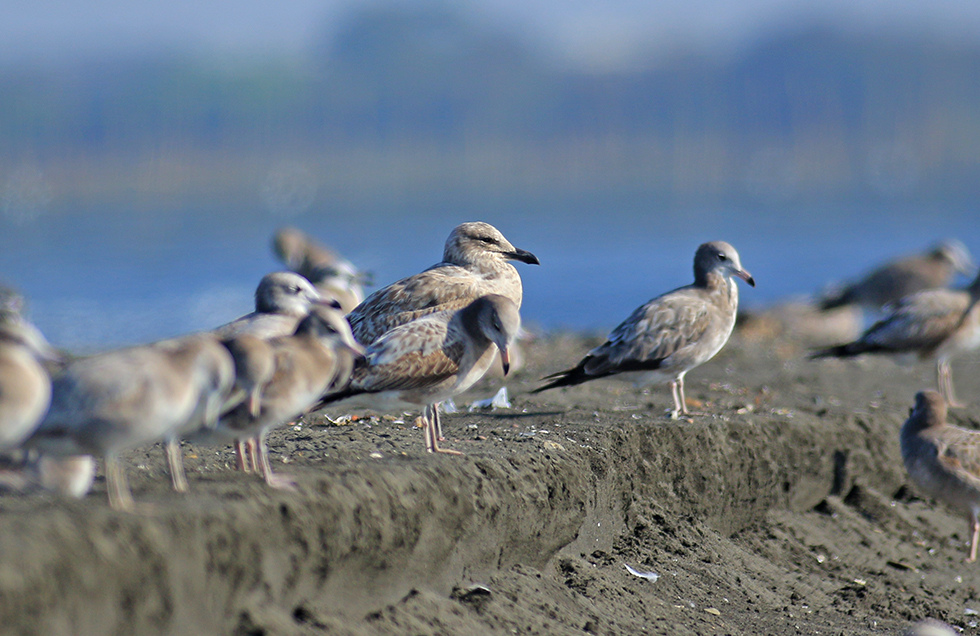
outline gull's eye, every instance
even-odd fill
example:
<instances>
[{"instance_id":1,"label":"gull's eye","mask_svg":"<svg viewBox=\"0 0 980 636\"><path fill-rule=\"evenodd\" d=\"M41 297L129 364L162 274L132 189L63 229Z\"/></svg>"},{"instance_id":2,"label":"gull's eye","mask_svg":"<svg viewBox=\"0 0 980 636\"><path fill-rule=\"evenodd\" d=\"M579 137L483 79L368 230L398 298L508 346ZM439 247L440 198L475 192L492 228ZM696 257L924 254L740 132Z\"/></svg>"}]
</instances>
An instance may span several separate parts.
<instances>
[{"instance_id":1,"label":"gull's eye","mask_svg":"<svg viewBox=\"0 0 980 636\"><path fill-rule=\"evenodd\" d=\"M717 256L719 260L724 261L728 260L728 257L723 253L719 252Z\"/></svg>"},{"instance_id":2,"label":"gull's eye","mask_svg":"<svg viewBox=\"0 0 980 636\"><path fill-rule=\"evenodd\" d=\"M481 236L476 239L487 244L496 244L496 240L490 237Z\"/></svg>"}]
</instances>

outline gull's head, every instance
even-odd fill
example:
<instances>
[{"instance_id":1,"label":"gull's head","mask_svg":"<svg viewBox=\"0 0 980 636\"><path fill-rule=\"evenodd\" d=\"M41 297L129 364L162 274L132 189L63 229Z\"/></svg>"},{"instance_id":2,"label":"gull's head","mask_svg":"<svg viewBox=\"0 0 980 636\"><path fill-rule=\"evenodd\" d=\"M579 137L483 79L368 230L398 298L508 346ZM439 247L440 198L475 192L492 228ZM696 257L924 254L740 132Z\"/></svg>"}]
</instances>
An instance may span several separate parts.
<instances>
[{"instance_id":1,"label":"gull's head","mask_svg":"<svg viewBox=\"0 0 980 636\"><path fill-rule=\"evenodd\" d=\"M973 261L970 253L966 246L960 241L955 239L947 239L937 244L930 253L933 257L949 264L954 271L967 275L973 274L976 270L977 266Z\"/></svg>"},{"instance_id":2,"label":"gull's head","mask_svg":"<svg viewBox=\"0 0 980 636\"><path fill-rule=\"evenodd\" d=\"M695 255L694 264L695 281L704 283L709 273L716 273L728 278L733 276L743 279L751 286L755 286L754 278L742 267L738 253L731 245L723 241L714 241L700 245Z\"/></svg>"},{"instance_id":3,"label":"gull's head","mask_svg":"<svg viewBox=\"0 0 980 636\"><path fill-rule=\"evenodd\" d=\"M484 222L468 222L460 225L453 229L446 242L443 261L462 266L466 266L490 260L506 261L515 260L530 264L539 264L539 260L532 253L515 247L493 226Z\"/></svg>"},{"instance_id":4,"label":"gull's head","mask_svg":"<svg viewBox=\"0 0 980 636\"><path fill-rule=\"evenodd\" d=\"M258 286L255 293L256 312L303 317L307 315L313 305L322 304L339 307L339 303L332 299L324 299L312 284L304 277L292 272L273 272L263 277Z\"/></svg>"},{"instance_id":5,"label":"gull's head","mask_svg":"<svg viewBox=\"0 0 980 636\"><path fill-rule=\"evenodd\" d=\"M504 375L508 373L510 365L509 348L517 336L520 330L521 321L518 309L515 303L508 298L498 295L488 295L479 298L468 307L471 319L475 319L477 329L490 341L496 345L500 353Z\"/></svg>"},{"instance_id":6,"label":"gull's head","mask_svg":"<svg viewBox=\"0 0 980 636\"><path fill-rule=\"evenodd\" d=\"M941 394L933 390L925 390L917 393L915 397L915 405L910 413L910 417L924 422L928 425L940 425L945 423L947 412L947 405Z\"/></svg>"},{"instance_id":7,"label":"gull's head","mask_svg":"<svg viewBox=\"0 0 980 636\"><path fill-rule=\"evenodd\" d=\"M296 334L309 333L329 346L335 348L340 347L352 351L355 355L362 356L365 348L354 339L350 325L340 309L316 304L310 311L309 315L300 322L296 330Z\"/></svg>"}]
</instances>

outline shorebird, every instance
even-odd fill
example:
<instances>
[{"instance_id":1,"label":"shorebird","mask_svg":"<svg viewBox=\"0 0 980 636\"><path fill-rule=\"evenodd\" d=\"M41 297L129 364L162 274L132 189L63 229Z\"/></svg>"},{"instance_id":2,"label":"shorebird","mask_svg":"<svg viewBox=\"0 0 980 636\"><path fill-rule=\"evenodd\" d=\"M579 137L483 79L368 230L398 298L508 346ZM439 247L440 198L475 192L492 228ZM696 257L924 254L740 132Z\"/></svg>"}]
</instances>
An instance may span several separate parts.
<instances>
[{"instance_id":1,"label":"shorebird","mask_svg":"<svg viewBox=\"0 0 980 636\"><path fill-rule=\"evenodd\" d=\"M944 502L954 510L966 516L969 522L969 533L971 537L970 552L966 562L975 562L980 535L980 431L963 429L946 424L947 406L942 396L934 391L922 391L915 395L915 405L901 430L901 452L906 469L914 485L928 496Z\"/></svg>"},{"instance_id":2,"label":"shorebird","mask_svg":"<svg viewBox=\"0 0 980 636\"><path fill-rule=\"evenodd\" d=\"M368 346L363 359L356 364L349 384L346 389L322 400L316 408L344 399L366 394L369 404L407 403L425 406L423 418L427 451L460 454L456 451L439 448L438 441L442 439L437 404L466 391L486 373L499 351L505 375L509 369L508 349L519 331L520 319L518 308L512 300L500 295L487 295L476 299L461 309L438 311L394 328Z\"/></svg>"},{"instance_id":3,"label":"shorebird","mask_svg":"<svg viewBox=\"0 0 980 636\"><path fill-rule=\"evenodd\" d=\"M530 264L539 264L539 260L530 252L516 248L492 225L482 222L468 222L453 228L445 244L443 261L415 275L405 278L375 292L347 315L357 342L369 345L391 329L426 315L442 311L459 309L468 305L481 296L496 294L506 297L519 309L522 301L522 284L519 274L510 262L515 260Z\"/></svg>"},{"instance_id":4,"label":"shorebird","mask_svg":"<svg viewBox=\"0 0 980 636\"><path fill-rule=\"evenodd\" d=\"M205 442L225 441L239 443L242 439L257 438L256 446L258 467L267 484L277 488L292 488L294 484L289 476L274 474L269 461L265 438L269 430L287 423L305 412L326 393L335 388L344 386L349 381L355 358L360 356L363 350L354 340L348 324L339 310L325 307L315 307L298 325L293 335L269 339L268 344L272 351L274 367L271 377L260 386L257 411L253 402L246 401L221 417L218 425ZM259 348L255 348L256 355L264 355Z\"/></svg>"},{"instance_id":5,"label":"shorebird","mask_svg":"<svg viewBox=\"0 0 980 636\"><path fill-rule=\"evenodd\" d=\"M298 324L309 312L314 305L323 304L340 309L340 305L335 299L323 297L306 278L293 272L274 272L263 276L255 292L255 311L213 330L212 333L220 339L227 339L243 333L266 339L290 334L294 332Z\"/></svg>"},{"instance_id":6,"label":"shorebird","mask_svg":"<svg viewBox=\"0 0 980 636\"><path fill-rule=\"evenodd\" d=\"M370 276L360 271L349 261L334 251L320 244L302 231L292 227L285 227L278 230L273 237L273 250L282 262L291 270L307 278L320 291L325 295L337 299L345 313L349 312L364 299L363 286L369 283Z\"/></svg>"},{"instance_id":7,"label":"shorebird","mask_svg":"<svg viewBox=\"0 0 980 636\"><path fill-rule=\"evenodd\" d=\"M616 375L632 379L637 386L668 382L671 388L674 404L671 417L676 419L680 414L689 415L684 390L684 380L686 373L713 358L728 341L734 327L738 301L738 288L733 277L741 278L751 286L756 286L753 277L742 268L738 253L730 244L719 241L700 244L694 259L694 283L658 296L640 307L610 333L606 342L592 350L575 367L542 378L551 382L531 392L535 393L556 387L576 385L599 378Z\"/></svg>"},{"instance_id":8,"label":"shorebird","mask_svg":"<svg viewBox=\"0 0 980 636\"><path fill-rule=\"evenodd\" d=\"M203 394L218 390L222 382L221 371L215 368L211 338L187 337L164 346L154 345L141 346L107 352L69 362L61 373L53 378L51 407L24 446L56 457L90 455L105 458L109 503L115 509L132 510L134 505L124 470L118 457L121 453L145 444L156 442L187 424L199 411Z\"/></svg>"},{"instance_id":9,"label":"shorebird","mask_svg":"<svg viewBox=\"0 0 980 636\"><path fill-rule=\"evenodd\" d=\"M196 365L214 380L210 384L200 385L197 404L187 420L167 431L163 439L163 447L174 489L179 492L186 492L188 488L183 462L180 439L216 426L218 418L223 410L229 409L244 397L235 400L231 394L236 377L234 360L229 350L210 334L193 334L148 345L164 352L171 357L182 355L183 351L189 348L198 349Z\"/></svg>"},{"instance_id":10,"label":"shorebird","mask_svg":"<svg viewBox=\"0 0 980 636\"><path fill-rule=\"evenodd\" d=\"M267 341L248 334L243 334L222 342L231 354L234 361L235 371L235 387L244 394L244 402L249 416L256 419L260 414L262 390L271 380L275 372L275 355L272 345ZM241 438L234 441L237 468L245 472L260 470L257 454L258 440L253 437L246 439Z\"/></svg>"},{"instance_id":11,"label":"shorebird","mask_svg":"<svg viewBox=\"0 0 980 636\"><path fill-rule=\"evenodd\" d=\"M966 290L937 289L920 292L905 297L886 307L887 315L868 329L855 341L811 352L811 358L835 357L851 357L866 353L915 354L921 359L935 357L938 388L951 407L959 406L954 396L950 358L959 352L977 348L980 344L980 273Z\"/></svg>"},{"instance_id":12,"label":"shorebird","mask_svg":"<svg viewBox=\"0 0 980 636\"><path fill-rule=\"evenodd\" d=\"M49 407L51 392L50 378L41 363L49 354L38 347L48 344L42 339L42 344L37 341L39 332L17 315L5 315L0 321L0 450L16 449L33 431Z\"/></svg>"},{"instance_id":13,"label":"shorebird","mask_svg":"<svg viewBox=\"0 0 980 636\"><path fill-rule=\"evenodd\" d=\"M946 287L957 272L970 275L976 267L965 245L957 240L946 240L937 244L925 253L906 257L886 264L872 271L859 280L820 300L820 308L825 310L849 304L856 304L875 311L881 310L885 305L917 292Z\"/></svg>"}]
</instances>

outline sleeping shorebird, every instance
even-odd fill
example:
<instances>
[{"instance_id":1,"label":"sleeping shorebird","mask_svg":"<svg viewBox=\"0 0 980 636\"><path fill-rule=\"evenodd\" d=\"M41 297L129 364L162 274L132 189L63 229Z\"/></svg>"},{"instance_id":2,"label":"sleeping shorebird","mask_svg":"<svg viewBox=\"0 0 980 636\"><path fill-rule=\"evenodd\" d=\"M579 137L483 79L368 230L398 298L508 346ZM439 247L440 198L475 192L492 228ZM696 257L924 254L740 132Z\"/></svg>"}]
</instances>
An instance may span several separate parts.
<instances>
[{"instance_id":1,"label":"sleeping shorebird","mask_svg":"<svg viewBox=\"0 0 980 636\"><path fill-rule=\"evenodd\" d=\"M460 454L456 451L439 448L438 441L442 439L437 404L466 391L486 373L499 351L505 375L509 369L508 348L520 329L520 318L516 303L500 295L488 295L476 299L461 309L436 312L396 327L383 335L367 348L364 358L357 364L347 389L323 399L316 408L344 399L365 395L368 404L389 406L400 402L425 406L423 418L427 451Z\"/></svg>"},{"instance_id":2,"label":"sleeping shorebird","mask_svg":"<svg viewBox=\"0 0 980 636\"><path fill-rule=\"evenodd\" d=\"M118 457L121 453L145 444L156 442L184 426L200 412L202 395L220 389L222 372L214 366L214 341L209 338L187 337L174 342L172 346L147 345L107 352L69 362L61 373L53 378L51 408L24 446L55 457L90 455L104 458L110 506L117 509L132 510L134 505L124 470Z\"/></svg>"},{"instance_id":3,"label":"sleeping shorebird","mask_svg":"<svg viewBox=\"0 0 980 636\"><path fill-rule=\"evenodd\" d=\"M820 308L826 310L846 305L855 304L877 312L886 305L916 292L946 287L957 272L970 275L976 267L965 245L957 240L944 240L925 253L907 257L885 264L869 273L861 279L820 300Z\"/></svg>"},{"instance_id":4,"label":"sleeping shorebird","mask_svg":"<svg viewBox=\"0 0 980 636\"><path fill-rule=\"evenodd\" d=\"M575 367L545 377L551 382L531 392L535 393L556 387L576 385L594 379L615 375L631 378L638 387L669 381L675 406L670 416L689 415L684 390L684 378L686 373L713 358L727 342L734 327L738 301L738 288L733 277L741 278L754 287L754 279L741 265L738 253L727 243L719 241L700 245L694 257L694 283L659 296L640 307L611 332L606 342L589 352Z\"/></svg>"},{"instance_id":5,"label":"sleeping shorebird","mask_svg":"<svg viewBox=\"0 0 980 636\"><path fill-rule=\"evenodd\" d=\"M372 294L348 315L354 336L360 344L369 345L393 328L429 314L465 307L481 296L496 294L506 297L519 309L522 301L522 284L519 274L510 262L515 260L530 264L540 264L532 253L514 247L494 226L481 222L471 222L459 225L451 232L445 244L443 261L417 274L398 281Z\"/></svg>"},{"instance_id":6,"label":"sleeping shorebird","mask_svg":"<svg viewBox=\"0 0 980 636\"><path fill-rule=\"evenodd\" d=\"M322 245L300 230L290 227L278 229L273 238L273 250L282 262L291 270L307 278L324 295L337 299L345 313L349 312L364 299L363 287L370 277L356 268L352 263L334 251Z\"/></svg>"},{"instance_id":7,"label":"sleeping shorebird","mask_svg":"<svg viewBox=\"0 0 980 636\"><path fill-rule=\"evenodd\" d=\"M41 362L51 357L49 351L43 348L47 342L37 342L38 332L18 315L4 315L0 320L0 450L8 450L16 448L29 436L40 422L50 403L51 391L50 379Z\"/></svg>"},{"instance_id":8,"label":"sleeping shorebird","mask_svg":"<svg viewBox=\"0 0 980 636\"><path fill-rule=\"evenodd\" d=\"M980 273L966 290L937 289L912 294L887 307L888 315L873 325L859 338L852 342L814 351L810 358L837 357L851 357L866 353L903 354L916 354L920 359L935 358L938 388L950 406L959 406L954 397L950 358L957 353L977 348L980 342Z\"/></svg>"},{"instance_id":9,"label":"sleeping shorebird","mask_svg":"<svg viewBox=\"0 0 980 636\"><path fill-rule=\"evenodd\" d=\"M908 473L915 486L928 496L944 502L954 510L966 516L969 522L970 550L967 562L975 562L980 535L980 431L957 428L946 423L947 407L943 397L935 391L922 391L915 395L915 405L901 430L901 448L903 460Z\"/></svg>"},{"instance_id":10,"label":"sleeping shorebird","mask_svg":"<svg viewBox=\"0 0 980 636\"><path fill-rule=\"evenodd\" d=\"M290 334L294 332L299 322L309 313L311 308L316 305L325 305L340 308L336 300L322 296L307 279L293 272L274 272L263 276L255 292L255 311L213 330L213 334L220 339L227 339L243 333L266 339Z\"/></svg>"},{"instance_id":11,"label":"sleeping shorebird","mask_svg":"<svg viewBox=\"0 0 980 636\"><path fill-rule=\"evenodd\" d=\"M355 358L361 356L362 348L353 339L349 326L340 311L325 307L314 307L310 314L299 323L294 334L271 339L267 343L273 355L273 372L264 383L259 379L259 396L257 402L248 400L221 417L218 425L203 441L211 443L222 441L239 443L242 439L256 438L257 463L262 476L271 487L290 489L295 485L289 476L274 474L269 461L265 439L269 430L285 424L304 413L326 393L343 387L349 381ZM266 355L260 346L251 350L254 355Z\"/></svg>"}]
</instances>

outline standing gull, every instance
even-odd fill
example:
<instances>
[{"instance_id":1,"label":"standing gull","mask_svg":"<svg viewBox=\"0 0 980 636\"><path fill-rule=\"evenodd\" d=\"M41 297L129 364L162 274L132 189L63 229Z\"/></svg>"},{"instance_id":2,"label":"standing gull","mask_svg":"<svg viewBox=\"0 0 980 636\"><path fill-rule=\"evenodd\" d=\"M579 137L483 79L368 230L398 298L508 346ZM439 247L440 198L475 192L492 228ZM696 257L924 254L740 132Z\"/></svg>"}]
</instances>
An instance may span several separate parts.
<instances>
[{"instance_id":1,"label":"standing gull","mask_svg":"<svg viewBox=\"0 0 980 636\"><path fill-rule=\"evenodd\" d=\"M527 251L516 248L492 225L482 222L468 222L453 228L445 244L443 261L415 275L405 278L375 292L347 315L357 342L369 345L393 328L429 314L465 307L481 296L496 294L506 297L519 309L522 301L522 284L519 274L510 262L515 260L530 264L539 264L537 257Z\"/></svg>"},{"instance_id":2,"label":"standing gull","mask_svg":"<svg viewBox=\"0 0 980 636\"><path fill-rule=\"evenodd\" d=\"M259 397L257 403L248 400L224 415L208 441L226 440L237 444L242 439L257 438L257 461L260 472L269 485L278 488L291 488L294 484L288 476L274 474L269 461L265 439L269 430L288 422L305 412L326 393L343 387L349 381L355 358L360 356L362 349L354 340L348 325L340 311L325 307L316 307L300 323L293 335L274 338L267 341L273 356L273 373L259 388ZM253 354L266 355L261 348L254 348Z\"/></svg>"},{"instance_id":3,"label":"standing gull","mask_svg":"<svg viewBox=\"0 0 980 636\"><path fill-rule=\"evenodd\" d=\"M853 303L875 311L881 310L883 306L914 293L931 289L946 287L957 272L970 275L975 267L968 250L960 241L953 239L940 242L925 253L902 258L878 267L859 280L820 300L820 309L827 310Z\"/></svg>"},{"instance_id":4,"label":"standing gull","mask_svg":"<svg viewBox=\"0 0 980 636\"><path fill-rule=\"evenodd\" d=\"M50 355L47 350L37 348L47 342L37 342L38 332L19 316L5 315L0 320L0 450L8 450L18 447L38 425L49 406L51 393L50 378L40 362Z\"/></svg>"},{"instance_id":5,"label":"standing gull","mask_svg":"<svg viewBox=\"0 0 980 636\"><path fill-rule=\"evenodd\" d=\"M285 227L278 230L273 237L273 250L279 258L288 268L310 280L316 288L326 295L337 299L345 313L350 311L364 299L363 287L370 277L356 268L352 263L335 252L320 244L302 231L292 227Z\"/></svg>"},{"instance_id":6,"label":"standing gull","mask_svg":"<svg viewBox=\"0 0 980 636\"><path fill-rule=\"evenodd\" d=\"M134 505L124 470L118 457L121 453L145 444L156 442L183 426L197 414L203 394L217 390L222 381L221 374L213 365L213 349L208 345L209 339L191 337L175 342L172 348L150 345L117 350L71 361L60 374L53 378L51 407L25 446L53 456L95 455L105 458L109 503L116 509L132 510Z\"/></svg>"},{"instance_id":7,"label":"standing gull","mask_svg":"<svg viewBox=\"0 0 980 636\"><path fill-rule=\"evenodd\" d=\"M980 431L968 430L946 425L947 407L941 395L934 391L922 391L915 395L915 405L901 430L901 448L904 464L913 483L926 495L944 502L956 511L966 516L969 522L970 552L967 562L975 562L980 535Z\"/></svg>"},{"instance_id":8,"label":"standing gull","mask_svg":"<svg viewBox=\"0 0 980 636\"><path fill-rule=\"evenodd\" d=\"M255 292L255 311L213 330L212 333L220 339L228 339L244 332L263 339L291 334L302 319L309 313L312 306L319 304L325 304L339 309L339 304L333 299L323 297L306 278L293 272L274 272L263 276Z\"/></svg>"},{"instance_id":9,"label":"standing gull","mask_svg":"<svg viewBox=\"0 0 980 636\"><path fill-rule=\"evenodd\" d=\"M467 390L485 374L499 351L505 375L509 369L508 349L520 329L520 318L517 306L511 299L498 295L487 295L474 300L462 309L440 311L396 327L383 335L367 348L364 358L356 366L347 389L325 399L318 406L342 399L366 394L370 402L381 404L404 402L424 406L425 437L426 449L430 452L459 453L437 446L441 435L437 404Z\"/></svg>"},{"instance_id":10,"label":"standing gull","mask_svg":"<svg viewBox=\"0 0 980 636\"><path fill-rule=\"evenodd\" d=\"M589 352L575 367L546 377L551 382L533 391L535 393L556 387L569 386L612 375L622 375L633 380L638 387L669 381L674 403L673 418L689 413L684 392L684 378L686 373L713 358L728 341L734 327L738 301L738 288L733 277L739 277L754 287L754 279L741 265L738 253L729 243L717 241L702 244L696 252L694 260L694 283L669 292L653 299L637 309L622 323L611 332L606 342Z\"/></svg>"},{"instance_id":11,"label":"standing gull","mask_svg":"<svg viewBox=\"0 0 980 636\"><path fill-rule=\"evenodd\" d=\"M917 354L920 359L936 358L937 386L950 406L959 406L954 397L950 358L956 353L977 348L980 344L980 273L966 290L935 289L912 294L887 307L888 315L873 325L857 340L813 352L810 358L837 357L853 357L864 353Z\"/></svg>"}]
</instances>

